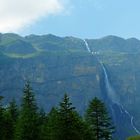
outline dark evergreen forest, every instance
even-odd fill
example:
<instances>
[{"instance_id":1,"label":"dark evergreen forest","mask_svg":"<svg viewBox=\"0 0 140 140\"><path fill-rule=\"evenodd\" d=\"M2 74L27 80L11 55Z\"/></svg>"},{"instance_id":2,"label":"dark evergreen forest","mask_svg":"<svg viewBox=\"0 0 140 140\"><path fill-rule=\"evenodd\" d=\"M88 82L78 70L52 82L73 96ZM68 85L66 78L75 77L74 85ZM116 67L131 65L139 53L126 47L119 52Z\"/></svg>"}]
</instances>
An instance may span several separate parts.
<instances>
[{"instance_id":1,"label":"dark evergreen forest","mask_svg":"<svg viewBox=\"0 0 140 140\"><path fill-rule=\"evenodd\" d=\"M58 107L53 107L49 113L47 113L42 109L40 109L37 105L34 94L29 82L28 81L25 85L23 92L22 102L20 106L15 103L17 102L13 99L5 108L2 104L3 97L0 98L1 103L0 108L0 140L109 140L113 139L113 133L115 132L115 128L112 124L112 121L108 113L107 109L102 101L95 97L89 104L84 116L80 116L70 101L69 96L65 93L63 98Z\"/></svg>"}]
</instances>

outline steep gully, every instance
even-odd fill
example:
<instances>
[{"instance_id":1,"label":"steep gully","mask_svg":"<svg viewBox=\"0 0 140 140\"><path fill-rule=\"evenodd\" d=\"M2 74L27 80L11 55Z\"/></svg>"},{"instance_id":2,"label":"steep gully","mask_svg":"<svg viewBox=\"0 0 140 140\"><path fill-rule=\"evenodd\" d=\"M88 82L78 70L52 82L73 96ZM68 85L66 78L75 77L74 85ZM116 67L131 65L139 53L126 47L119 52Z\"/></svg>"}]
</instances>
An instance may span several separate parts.
<instances>
[{"instance_id":1,"label":"steep gully","mask_svg":"<svg viewBox=\"0 0 140 140\"><path fill-rule=\"evenodd\" d=\"M98 60L100 65L101 65L104 75L105 85L107 91L107 95L109 99L112 103L112 105L115 104L119 107L121 113L127 115L130 121L130 124L134 131L138 134L140 134L140 132L136 127L134 124L134 118L124 107L120 102L118 96L117 98L117 93L116 95L115 91L111 85L109 80L107 72L105 66L97 57L96 55L97 60ZM87 41L85 40L83 40L85 44L87 51L93 55L97 53L93 51L92 51L89 46Z\"/></svg>"}]
</instances>

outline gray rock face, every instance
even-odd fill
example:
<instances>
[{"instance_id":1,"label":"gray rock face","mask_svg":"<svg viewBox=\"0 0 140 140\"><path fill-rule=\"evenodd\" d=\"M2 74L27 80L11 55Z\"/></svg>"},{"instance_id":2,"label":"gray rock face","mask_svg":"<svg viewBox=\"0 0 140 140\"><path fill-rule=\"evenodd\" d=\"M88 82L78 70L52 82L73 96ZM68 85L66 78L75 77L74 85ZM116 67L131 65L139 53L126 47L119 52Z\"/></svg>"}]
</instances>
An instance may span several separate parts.
<instances>
[{"instance_id":1,"label":"gray rock face","mask_svg":"<svg viewBox=\"0 0 140 140\"><path fill-rule=\"evenodd\" d=\"M125 40L125 39L113 36L110 36L99 39L86 39L92 53L88 52L85 42L81 39L70 37L59 37L52 35L37 36L33 35L22 37L18 35L8 33L10 34L0 34L0 95L5 96L4 102L5 106L13 97L20 103L24 84L26 80L30 80L31 83L36 95L37 100L39 105L49 111L52 106L58 105L65 92L69 94L73 103L81 114L83 114L90 100L96 96L105 101L108 107L111 102L107 100L108 96L106 87L105 86L105 75L99 61L103 63L107 72L109 81L112 87L115 91L116 97L119 102L125 109L123 111L127 110L133 117L133 122L136 128L140 129L140 113L139 109L140 101L140 97L139 93L140 89L139 83L140 83L140 45L140 41L134 38ZM126 136L136 134L136 130L132 130L130 117L125 113L121 115L120 109L117 105L113 104L114 113L112 115L118 116L116 121L118 130L119 128L121 130L116 133L120 136L119 139L124 139ZM122 120L124 123L124 127L122 127Z\"/></svg>"}]
</instances>

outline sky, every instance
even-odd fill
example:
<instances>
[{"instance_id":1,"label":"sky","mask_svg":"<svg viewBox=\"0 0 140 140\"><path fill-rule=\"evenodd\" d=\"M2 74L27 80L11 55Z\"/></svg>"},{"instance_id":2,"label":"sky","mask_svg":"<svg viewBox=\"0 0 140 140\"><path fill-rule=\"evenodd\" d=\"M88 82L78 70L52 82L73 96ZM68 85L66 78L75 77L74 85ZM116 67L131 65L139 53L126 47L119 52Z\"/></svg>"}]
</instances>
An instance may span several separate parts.
<instances>
[{"instance_id":1,"label":"sky","mask_svg":"<svg viewBox=\"0 0 140 140\"><path fill-rule=\"evenodd\" d=\"M125 38L135 37L140 39L140 0L0 0L0 32L4 33L9 32L17 33L24 36L31 34L35 34L39 35L46 34L53 34L59 36L73 36L81 38L100 38L109 35L114 35L119 36Z\"/></svg>"}]
</instances>

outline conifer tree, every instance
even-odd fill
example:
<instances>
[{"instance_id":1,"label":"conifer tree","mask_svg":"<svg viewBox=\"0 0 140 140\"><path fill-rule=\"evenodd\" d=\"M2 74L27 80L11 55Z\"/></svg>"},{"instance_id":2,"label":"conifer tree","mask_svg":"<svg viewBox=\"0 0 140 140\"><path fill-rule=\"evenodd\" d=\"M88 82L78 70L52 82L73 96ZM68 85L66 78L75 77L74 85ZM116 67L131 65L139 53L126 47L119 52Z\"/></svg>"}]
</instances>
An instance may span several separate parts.
<instances>
[{"instance_id":1,"label":"conifer tree","mask_svg":"<svg viewBox=\"0 0 140 140\"><path fill-rule=\"evenodd\" d=\"M10 115L12 120L13 120L15 123L17 119L19 114L18 106L17 105L15 99L13 99L9 104L8 111Z\"/></svg>"},{"instance_id":2,"label":"conifer tree","mask_svg":"<svg viewBox=\"0 0 140 140\"><path fill-rule=\"evenodd\" d=\"M47 123L47 117L45 112L43 108L41 108L39 114L39 131L40 131L39 135L39 139L41 140L45 140L46 139L45 135L46 137L47 132L45 128L45 127ZM48 140L48 139L47 138L47 140Z\"/></svg>"},{"instance_id":3,"label":"conifer tree","mask_svg":"<svg viewBox=\"0 0 140 140\"><path fill-rule=\"evenodd\" d=\"M18 118L18 120L16 128L16 132L15 139L18 140L39 140L40 131L39 130L40 126L39 128L39 117L38 115L36 102L34 96L34 94L31 87L30 86L29 82L27 82L24 88L24 92L23 99L21 107L20 114Z\"/></svg>"},{"instance_id":4,"label":"conifer tree","mask_svg":"<svg viewBox=\"0 0 140 140\"><path fill-rule=\"evenodd\" d=\"M114 128L111 123L111 119L108 114L107 110L104 103L99 100L99 99L95 97L90 103L86 113L86 120L92 130L94 137L93 139L96 140L102 140L100 139L106 140L110 140L112 139L112 135L114 131Z\"/></svg>"},{"instance_id":5,"label":"conifer tree","mask_svg":"<svg viewBox=\"0 0 140 140\"><path fill-rule=\"evenodd\" d=\"M41 108L39 114L39 124L42 125L43 125L47 118L46 114L43 108Z\"/></svg>"},{"instance_id":6,"label":"conifer tree","mask_svg":"<svg viewBox=\"0 0 140 140\"><path fill-rule=\"evenodd\" d=\"M5 124L4 123L4 108L2 107L2 103L1 103L3 98L4 97L0 96L0 139L3 140L4 140L4 132L5 134L4 129L5 125L4 127Z\"/></svg>"},{"instance_id":7,"label":"conifer tree","mask_svg":"<svg viewBox=\"0 0 140 140\"><path fill-rule=\"evenodd\" d=\"M53 107L49 113L46 118L46 122L45 120L43 127L42 128L42 132L43 140L57 140L59 136L59 120L58 116L59 118L58 114L58 110L57 109Z\"/></svg>"},{"instance_id":8,"label":"conifer tree","mask_svg":"<svg viewBox=\"0 0 140 140\"><path fill-rule=\"evenodd\" d=\"M3 135L5 140L13 140L14 138L15 128L16 122L18 115L18 108L14 99L12 102L10 102L9 106L5 109L4 114L4 133Z\"/></svg>"},{"instance_id":9,"label":"conifer tree","mask_svg":"<svg viewBox=\"0 0 140 140\"><path fill-rule=\"evenodd\" d=\"M82 129L83 131L82 127L84 127L80 124L82 124L80 118L78 114L75 110L75 107L73 107L71 101L70 103L69 98L66 93L61 103L60 104L59 113L58 111L59 115L59 135L58 140L79 140L83 139L81 133L82 135Z\"/></svg>"}]
</instances>

